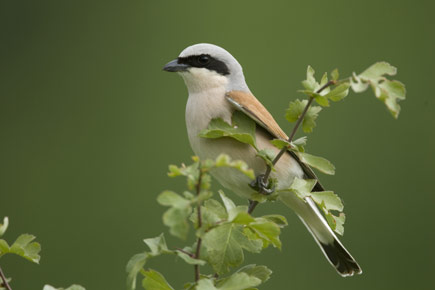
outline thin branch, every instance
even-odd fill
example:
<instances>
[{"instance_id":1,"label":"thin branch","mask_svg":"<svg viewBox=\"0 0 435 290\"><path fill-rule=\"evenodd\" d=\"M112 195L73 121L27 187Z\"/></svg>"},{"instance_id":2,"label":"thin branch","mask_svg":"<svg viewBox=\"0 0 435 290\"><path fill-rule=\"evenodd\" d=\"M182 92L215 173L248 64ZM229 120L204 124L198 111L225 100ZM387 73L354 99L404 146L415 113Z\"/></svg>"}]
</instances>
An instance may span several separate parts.
<instances>
[{"instance_id":1,"label":"thin branch","mask_svg":"<svg viewBox=\"0 0 435 290\"><path fill-rule=\"evenodd\" d=\"M308 101L303 111L299 117L287 141L287 142L291 143L308 110L315 98L311 96ZM274 166L279 160L285 152L287 152L288 148L284 146L276 156L272 162ZM268 180L270 176L272 170L271 166L267 165L267 168L263 177L264 184L268 184ZM333 80L331 80L317 90L316 93L318 94L320 93L329 86L337 84L337 81ZM256 205L255 202L250 202L250 207L249 205L248 213L252 213L258 203Z\"/></svg>"},{"instance_id":2,"label":"thin branch","mask_svg":"<svg viewBox=\"0 0 435 290\"><path fill-rule=\"evenodd\" d=\"M198 182L196 186L196 190L197 196L199 196L201 191L202 175L203 173L199 163L199 173ZM202 227L201 203L199 200L197 206L197 211L198 229ZM200 251L202 242L202 238L198 238L197 241L197 245L196 250L194 256L195 260L200 258ZM194 265L194 271L195 281L198 281L200 278L200 272L199 265Z\"/></svg>"},{"instance_id":3,"label":"thin branch","mask_svg":"<svg viewBox=\"0 0 435 290\"><path fill-rule=\"evenodd\" d=\"M176 248L176 250L187 255L192 258L194 258L195 255L180 248Z\"/></svg>"},{"instance_id":4,"label":"thin branch","mask_svg":"<svg viewBox=\"0 0 435 290\"><path fill-rule=\"evenodd\" d=\"M258 201L250 200L249 201L248 214L251 214L259 203Z\"/></svg>"},{"instance_id":5,"label":"thin branch","mask_svg":"<svg viewBox=\"0 0 435 290\"><path fill-rule=\"evenodd\" d=\"M8 283L4 274L0 266L0 276L3 282L4 283L0 284L0 286L7 288L5 289L8 290L12 290L12 289Z\"/></svg>"}]
</instances>

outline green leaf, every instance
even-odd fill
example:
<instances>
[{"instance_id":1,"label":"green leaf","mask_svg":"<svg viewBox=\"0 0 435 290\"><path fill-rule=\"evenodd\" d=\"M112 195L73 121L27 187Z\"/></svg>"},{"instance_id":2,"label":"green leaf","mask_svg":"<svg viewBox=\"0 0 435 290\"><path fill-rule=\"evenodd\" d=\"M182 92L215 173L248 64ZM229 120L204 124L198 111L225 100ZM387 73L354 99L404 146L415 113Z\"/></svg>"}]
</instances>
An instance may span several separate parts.
<instances>
[{"instance_id":1,"label":"green leaf","mask_svg":"<svg viewBox=\"0 0 435 290\"><path fill-rule=\"evenodd\" d=\"M303 152L299 153L298 154L298 155L302 162L303 162L312 167L313 167L326 174L333 175L335 174L335 168L333 164L326 159L321 157L316 156L306 153L301 153Z\"/></svg>"},{"instance_id":2,"label":"green leaf","mask_svg":"<svg viewBox=\"0 0 435 290\"><path fill-rule=\"evenodd\" d=\"M147 270L142 271L142 273L145 277L142 282L142 285L145 290L173 290L173 289L168 283L163 276L163 275L156 271L151 269Z\"/></svg>"},{"instance_id":3,"label":"green leaf","mask_svg":"<svg viewBox=\"0 0 435 290\"><path fill-rule=\"evenodd\" d=\"M389 80L384 76L391 76L396 74L397 70L395 67L385 62L377 62L359 75L353 74L351 81L352 89L356 92L362 92L370 85L374 92L376 97L385 103L386 106L395 119L397 118L400 112L400 107L398 102L405 99L406 95L406 90L404 84L395 80Z\"/></svg>"},{"instance_id":4,"label":"green leaf","mask_svg":"<svg viewBox=\"0 0 435 290\"><path fill-rule=\"evenodd\" d=\"M397 102L404 100L406 97L406 90L404 84L398 81L385 80L385 81L375 86L372 85L376 97L385 103L385 104L394 118L398 118L400 111L400 106Z\"/></svg>"},{"instance_id":5,"label":"green leaf","mask_svg":"<svg viewBox=\"0 0 435 290\"><path fill-rule=\"evenodd\" d=\"M186 239L188 234L189 228L188 218L192 212L191 201L188 200L174 192L170 191L164 191L158 196L157 200L161 205L168 206L172 206L163 214L163 223L168 226L171 234L184 240Z\"/></svg>"},{"instance_id":6,"label":"green leaf","mask_svg":"<svg viewBox=\"0 0 435 290\"><path fill-rule=\"evenodd\" d=\"M314 77L314 73L315 73L314 69L310 66L308 66L307 69L306 80L302 81L302 84L305 88L306 89L313 92L319 87L319 85L316 81Z\"/></svg>"},{"instance_id":7,"label":"green leaf","mask_svg":"<svg viewBox=\"0 0 435 290\"><path fill-rule=\"evenodd\" d=\"M359 75L362 78L367 80L376 79L383 76L384 75L388 75L392 76L396 74L398 69L386 62L377 62L371 66Z\"/></svg>"},{"instance_id":8,"label":"green leaf","mask_svg":"<svg viewBox=\"0 0 435 290\"><path fill-rule=\"evenodd\" d=\"M250 265L245 266L237 271L238 272L243 272L251 276L255 277L259 279L264 283L265 282L269 279L272 272L270 269L265 266L261 266L261 265L258 266L254 264L250 264Z\"/></svg>"},{"instance_id":9,"label":"green leaf","mask_svg":"<svg viewBox=\"0 0 435 290\"><path fill-rule=\"evenodd\" d=\"M9 221L8 217L4 217L3 222L3 224L0 224L0 237L3 236L3 235L6 231L8 227L9 223Z\"/></svg>"},{"instance_id":10,"label":"green leaf","mask_svg":"<svg viewBox=\"0 0 435 290\"><path fill-rule=\"evenodd\" d=\"M226 279L221 283L219 283L217 289L222 290L243 290L251 288L261 284L262 280L254 276L252 276L244 272L237 272L232 275Z\"/></svg>"},{"instance_id":11,"label":"green leaf","mask_svg":"<svg viewBox=\"0 0 435 290\"><path fill-rule=\"evenodd\" d=\"M291 144L288 141L280 139L274 139L269 142L276 147L276 148L281 149L285 147L290 148L291 148Z\"/></svg>"},{"instance_id":12,"label":"green leaf","mask_svg":"<svg viewBox=\"0 0 435 290\"><path fill-rule=\"evenodd\" d=\"M176 251L177 256L178 256L182 259L187 263L191 265L200 265L202 266L206 264L206 261L199 259L197 259L193 258L186 254L182 252L178 251Z\"/></svg>"},{"instance_id":13,"label":"green leaf","mask_svg":"<svg viewBox=\"0 0 435 290\"><path fill-rule=\"evenodd\" d=\"M141 270L144 266L148 258L148 253L144 252L146 253L140 253L133 256L128 262L126 268L126 272L128 273L127 280L127 288L128 290L132 290L136 289L136 283L137 275Z\"/></svg>"},{"instance_id":14,"label":"green leaf","mask_svg":"<svg viewBox=\"0 0 435 290\"><path fill-rule=\"evenodd\" d=\"M232 200L226 196L222 190L221 191L220 189L219 194L224 204L226 211L229 212L235 208L236 208L236 206Z\"/></svg>"},{"instance_id":15,"label":"green leaf","mask_svg":"<svg viewBox=\"0 0 435 290\"><path fill-rule=\"evenodd\" d=\"M254 171L248 167L248 166L245 162L241 160L237 160L233 161L228 155L224 154L220 154L217 158L215 163L215 167L217 168L222 167L226 167L233 168L237 170L245 175L251 179L254 179L255 177Z\"/></svg>"},{"instance_id":16,"label":"green leaf","mask_svg":"<svg viewBox=\"0 0 435 290\"><path fill-rule=\"evenodd\" d=\"M44 290L86 290L85 288L79 285L72 285L69 287L65 289L66 288L56 288L50 285L45 285L43 289Z\"/></svg>"},{"instance_id":17,"label":"green leaf","mask_svg":"<svg viewBox=\"0 0 435 290\"><path fill-rule=\"evenodd\" d=\"M257 151L256 156L259 157L265 161L266 165L270 166L272 169L273 170L274 170L274 166L273 161L275 157L275 153L273 150L269 149L265 148L267 149L264 149Z\"/></svg>"},{"instance_id":18,"label":"green leaf","mask_svg":"<svg viewBox=\"0 0 435 290\"><path fill-rule=\"evenodd\" d=\"M180 167L178 167L174 165L170 165L169 167L169 171L168 176L173 177L182 176L186 176L187 178L187 182L189 189L193 189L196 185L198 181L200 171L199 168L199 159L195 156L193 156L194 163L188 166L185 166L184 164Z\"/></svg>"},{"instance_id":19,"label":"green leaf","mask_svg":"<svg viewBox=\"0 0 435 290\"><path fill-rule=\"evenodd\" d=\"M291 185L290 190L294 192L298 197L302 199L306 197L306 196L310 196L310 194L314 187L317 182L315 179L304 179L298 178L296 177Z\"/></svg>"},{"instance_id":20,"label":"green leaf","mask_svg":"<svg viewBox=\"0 0 435 290\"><path fill-rule=\"evenodd\" d=\"M276 215L269 215L263 216L261 217L275 223L276 224L280 227L283 227L288 225L288 223L285 217L284 216L275 214Z\"/></svg>"},{"instance_id":21,"label":"green leaf","mask_svg":"<svg viewBox=\"0 0 435 290\"><path fill-rule=\"evenodd\" d=\"M185 208L189 206L191 202L187 199L172 191L163 191L157 198L157 202L162 205L165 206L169 206L179 208Z\"/></svg>"},{"instance_id":22,"label":"green leaf","mask_svg":"<svg viewBox=\"0 0 435 290\"><path fill-rule=\"evenodd\" d=\"M336 232L341 235L345 234L344 233L345 213L340 213L339 216L334 216L334 217L336 224L335 232Z\"/></svg>"},{"instance_id":23,"label":"green leaf","mask_svg":"<svg viewBox=\"0 0 435 290\"><path fill-rule=\"evenodd\" d=\"M172 207L165 212L163 216L163 223L169 227L169 232L173 235L181 239L185 240L187 237L190 228L188 223L188 219L192 211L192 207L182 208L178 208Z\"/></svg>"},{"instance_id":24,"label":"green leaf","mask_svg":"<svg viewBox=\"0 0 435 290\"><path fill-rule=\"evenodd\" d=\"M229 271L229 267L234 267L240 265L244 259L243 249L258 253L262 247L262 242L259 240L249 240L244 234L242 225L231 223L227 223L218 226L212 229L203 236L203 244L207 250L208 258L209 262L217 274L223 274Z\"/></svg>"},{"instance_id":25,"label":"green leaf","mask_svg":"<svg viewBox=\"0 0 435 290\"><path fill-rule=\"evenodd\" d=\"M0 257L6 254L15 254L35 263L39 263L40 258L39 253L41 249L40 243L35 242L31 242L35 239L35 236L27 234L21 234L16 240L10 247L5 240L0 240Z\"/></svg>"},{"instance_id":26,"label":"green leaf","mask_svg":"<svg viewBox=\"0 0 435 290\"><path fill-rule=\"evenodd\" d=\"M310 194L314 201L318 204L323 204L326 208L328 210L333 210L342 211L344 207L342 202L340 198L332 191L322 191L320 192L311 192L311 194Z\"/></svg>"},{"instance_id":27,"label":"green leaf","mask_svg":"<svg viewBox=\"0 0 435 290\"><path fill-rule=\"evenodd\" d=\"M205 201L201 207L202 219L202 223L205 231L212 227L217 223L227 219L228 215L223 206L217 201L213 199ZM196 208L190 218L190 219L196 226L197 222L197 214Z\"/></svg>"},{"instance_id":28,"label":"green leaf","mask_svg":"<svg viewBox=\"0 0 435 290\"><path fill-rule=\"evenodd\" d=\"M266 219L258 218L257 217L255 222L249 224L249 229L253 230L256 235L265 242L267 242L263 244L263 247L267 247L269 243L278 248L281 249L281 242L279 238L280 232L280 228L277 224Z\"/></svg>"},{"instance_id":29,"label":"green leaf","mask_svg":"<svg viewBox=\"0 0 435 290\"><path fill-rule=\"evenodd\" d=\"M331 73L331 79L335 81L337 81L339 78L339 74L338 69L334 69Z\"/></svg>"},{"instance_id":30,"label":"green leaf","mask_svg":"<svg viewBox=\"0 0 435 290\"><path fill-rule=\"evenodd\" d=\"M315 97L314 96L316 102L323 107L329 107L330 105L327 97L322 95L316 94Z\"/></svg>"},{"instance_id":31,"label":"green leaf","mask_svg":"<svg viewBox=\"0 0 435 290\"><path fill-rule=\"evenodd\" d=\"M254 121L242 112L236 110L232 116L232 124L230 125L220 118L216 119L212 119L207 128L200 132L199 136L205 138L217 138L228 137L236 139L240 142L248 144L256 148L255 130L256 126L255 121Z\"/></svg>"},{"instance_id":32,"label":"green leaf","mask_svg":"<svg viewBox=\"0 0 435 290\"><path fill-rule=\"evenodd\" d=\"M349 91L349 87L351 86L349 82L344 82L346 83L341 84L336 87L326 95L325 94L325 98L327 98L335 102L339 101L346 97L348 95Z\"/></svg>"},{"instance_id":33,"label":"green leaf","mask_svg":"<svg viewBox=\"0 0 435 290\"><path fill-rule=\"evenodd\" d=\"M167 253L170 252L167 246L164 236L164 234L163 233L158 236L159 237L144 239L144 243L149 247L151 251L150 254L154 256L159 255L163 253Z\"/></svg>"},{"instance_id":34,"label":"green leaf","mask_svg":"<svg viewBox=\"0 0 435 290\"><path fill-rule=\"evenodd\" d=\"M286 111L286 119L290 122L294 122L298 120L304 110L304 109L308 102L308 100L302 100L302 102L298 99L290 103L288 108ZM305 116L302 124L302 128L304 132L311 132L316 125L315 121L318 116L318 113L323 109L318 106L310 106Z\"/></svg>"},{"instance_id":35,"label":"green leaf","mask_svg":"<svg viewBox=\"0 0 435 290\"><path fill-rule=\"evenodd\" d=\"M217 289L214 285L214 283L212 279L208 279L204 278L199 280L197 285L195 289L196 290L217 290Z\"/></svg>"}]
</instances>

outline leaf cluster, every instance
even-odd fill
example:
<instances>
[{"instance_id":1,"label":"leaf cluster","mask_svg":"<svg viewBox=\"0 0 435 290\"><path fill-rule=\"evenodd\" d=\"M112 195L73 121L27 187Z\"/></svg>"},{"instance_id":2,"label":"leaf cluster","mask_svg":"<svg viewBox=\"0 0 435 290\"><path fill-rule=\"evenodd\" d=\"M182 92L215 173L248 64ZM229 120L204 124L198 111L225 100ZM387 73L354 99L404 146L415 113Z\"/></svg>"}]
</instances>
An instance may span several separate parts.
<instances>
[{"instance_id":1,"label":"leaf cluster","mask_svg":"<svg viewBox=\"0 0 435 290\"><path fill-rule=\"evenodd\" d=\"M253 217L247 213L247 206L238 206L221 191L219 191L220 201L213 198L210 189L209 171L222 167L233 168L251 178L255 177L253 173L244 162L231 160L227 155L220 155L214 160L207 160L201 161L195 156L191 165L178 167L173 165L169 166L169 177L185 176L189 190L180 195L172 191L163 191L156 200L162 205L170 208L163 214L163 223L169 227L169 233L181 239L185 240L191 227L195 228L195 236L197 240L194 244L183 248L169 248L163 234L155 238L143 240L149 249L133 256L128 263L126 269L128 274L127 289L135 289L138 274L142 274L142 287L149 290L160 289L174 289L166 280L162 274L152 269L144 268L149 259L165 254L173 255L180 258L186 263L197 267L207 265L211 267L212 273L206 274L202 273L199 280L186 284L185 289L231 289L236 290L253 289L269 278L271 272L266 266L250 265L246 266L231 274L232 269L241 265L244 260L245 251L258 253L269 246L281 248L280 234L281 228L287 225L286 219L279 215L268 215L260 217ZM200 251L201 257L197 255Z\"/></svg>"},{"instance_id":2,"label":"leaf cluster","mask_svg":"<svg viewBox=\"0 0 435 290\"><path fill-rule=\"evenodd\" d=\"M30 261L38 264L40 260L40 256L39 253L41 249L40 243L34 242L35 236L28 234L21 234L10 247L4 239L0 239L0 258L6 254L14 254L22 257ZM86 290L82 286L76 285L71 286L66 289L62 288L56 288L49 285L45 285L43 290ZM9 221L8 217L4 217L3 222L0 226L0 238L4 235L9 225ZM12 279L7 277L4 282L0 276L0 290L6 290L6 283L10 283Z\"/></svg>"}]
</instances>

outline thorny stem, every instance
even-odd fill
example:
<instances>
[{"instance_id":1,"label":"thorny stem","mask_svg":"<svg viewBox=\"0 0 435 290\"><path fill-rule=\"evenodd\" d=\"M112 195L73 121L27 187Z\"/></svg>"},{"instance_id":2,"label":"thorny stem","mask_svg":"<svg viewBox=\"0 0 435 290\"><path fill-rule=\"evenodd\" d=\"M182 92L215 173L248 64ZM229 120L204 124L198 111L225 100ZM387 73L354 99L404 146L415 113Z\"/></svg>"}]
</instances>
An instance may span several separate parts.
<instances>
[{"instance_id":1,"label":"thorny stem","mask_svg":"<svg viewBox=\"0 0 435 290\"><path fill-rule=\"evenodd\" d=\"M0 277L3 282L4 283L0 284L0 286L5 287L6 290L12 290L12 289L8 283L4 274L0 266Z\"/></svg>"},{"instance_id":2,"label":"thorny stem","mask_svg":"<svg viewBox=\"0 0 435 290\"><path fill-rule=\"evenodd\" d=\"M288 142L290 143L293 139L309 108L314 100L314 97L311 96L308 101L303 111L299 117L287 141ZM287 152L288 148L287 147L283 147L280 151L275 157L272 162L274 166L279 160L285 152ZM339 82L335 80L331 80L317 90L316 93L318 94L328 87L332 85L334 85L338 83ZM263 179L266 184L268 184L268 180L272 170L271 166L267 165L267 168L265 173ZM248 212L250 215L258 204L258 202L254 201L250 201Z\"/></svg>"},{"instance_id":3,"label":"thorny stem","mask_svg":"<svg viewBox=\"0 0 435 290\"><path fill-rule=\"evenodd\" d=\"M201 168L199 164L199 169L198 167L199 173L198 182L196 186L196 190L197 196L199 196L201 191L202 175L203 173ZM201 228L202 226L201 204L198 200L197 211L198 228ZM198 237L196 250L194 256L195 260L200 258L200 251L202 240L200 237ZM199 265L194 265L194 269L195 281L198 281L200 277L200 272Z\"/></svg>"}]
</instances>

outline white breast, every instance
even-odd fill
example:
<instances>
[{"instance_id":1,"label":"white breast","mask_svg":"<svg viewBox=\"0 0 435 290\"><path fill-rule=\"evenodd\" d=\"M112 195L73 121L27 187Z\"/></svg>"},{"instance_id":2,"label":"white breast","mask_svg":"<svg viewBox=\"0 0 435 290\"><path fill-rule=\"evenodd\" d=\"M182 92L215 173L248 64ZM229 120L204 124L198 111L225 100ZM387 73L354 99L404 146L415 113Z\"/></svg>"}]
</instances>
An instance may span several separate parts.
<instances>
[{"instance_id":1,"label":"white breast","mask_svg":"<svg viewBox=\"0 0 435 290\"><path fill-rule=\"evenodd\" d=\"M210 121L214 118L221 118L226 122L231 123L231 117L234 109L230 103L225 99L226 87L226 78L218 74L210 76L210 71L204 72L202 68L195 72L195 79L189 74L182 75L185 81L189 91L189 96L186 108L186 124L190 143L193 151L197 155L202 159L214 159L219 155L223 153L227 154L234 160L243 160L258 174L264 173L266 167L264 161L256 156L256 151L250 146L229 138L209 139L197 136L202 130L206 129ZM249 198L253 191L248 185L250 181L247 177L233 169L224 168L213 171L212 174L223 186L243 197ZM279 179L278 185L282 188L289 187L295 176L302 177L304 173L297 163L288 153L276 164L276 171L271 175ZM278 152L278 150L270 144L268 135L258 131L256 135L257 146L261 149L268 148Z\"/></svg>"}]
</instances>

